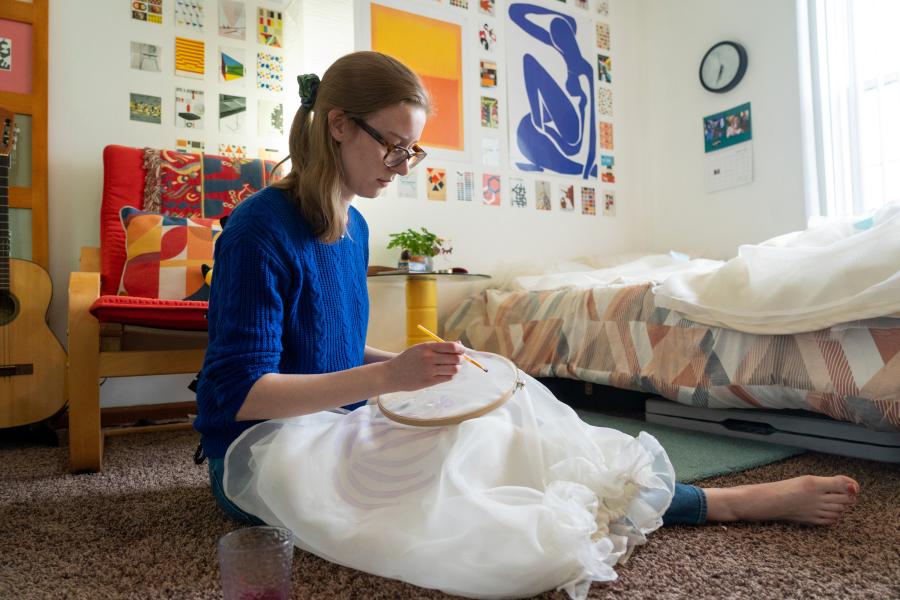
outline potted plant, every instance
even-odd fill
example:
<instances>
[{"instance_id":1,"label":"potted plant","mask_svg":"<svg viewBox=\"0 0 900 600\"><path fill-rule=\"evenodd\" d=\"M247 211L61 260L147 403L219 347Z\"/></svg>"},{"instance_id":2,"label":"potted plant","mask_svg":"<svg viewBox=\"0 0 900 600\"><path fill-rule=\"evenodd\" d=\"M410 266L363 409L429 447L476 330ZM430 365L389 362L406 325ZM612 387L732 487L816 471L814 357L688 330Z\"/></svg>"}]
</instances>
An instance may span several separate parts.
<instances>
[{"instance_id":1,"label":"potted plant","mask_svg":"<svg viewBox=\"0 0 900 600\"><path fill-rule=\"evenodd\" d=\"M389 234L390 240L386 248L398 248L402 249L399 266L401 268L407 268L411 271L433 271L433 258L440 250L441 238L423 227L417 231L411 228L401 232Z\"/></svg>"}]
</instances>

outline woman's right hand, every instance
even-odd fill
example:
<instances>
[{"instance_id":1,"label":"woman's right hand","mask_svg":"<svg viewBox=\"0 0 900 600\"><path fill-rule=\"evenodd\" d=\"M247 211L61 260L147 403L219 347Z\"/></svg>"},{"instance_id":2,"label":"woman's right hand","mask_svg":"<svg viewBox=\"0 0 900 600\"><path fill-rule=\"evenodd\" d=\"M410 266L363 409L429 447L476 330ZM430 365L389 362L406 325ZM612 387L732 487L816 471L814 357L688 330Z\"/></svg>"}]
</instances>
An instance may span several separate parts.
<instances>
[{"instance_id":1,"label":"woman's right hand","mask_svg":"<svg viewBox=\"0 0 900 600\"><path fill-rule=\"evenodd\" d=\"M407 349L397 356L384 363L389 369L390 386L393 391L412 391L428 387L448 381L459 372L465 349L462 344L454 342L429 342L415 345Z\"/></svg>"}]
</instances>

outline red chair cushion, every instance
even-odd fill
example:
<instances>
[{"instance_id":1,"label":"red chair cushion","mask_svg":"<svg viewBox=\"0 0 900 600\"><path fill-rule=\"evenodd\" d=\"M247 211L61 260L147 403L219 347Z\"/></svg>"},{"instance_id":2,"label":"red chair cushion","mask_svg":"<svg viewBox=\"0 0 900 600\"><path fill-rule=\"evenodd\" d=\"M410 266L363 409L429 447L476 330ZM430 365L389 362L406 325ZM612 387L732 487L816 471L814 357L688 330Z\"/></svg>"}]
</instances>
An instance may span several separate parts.
<instances>
[{"instance_id":1,"label":"red chair cushion","mask_svg":"<svg viewBox=\"0 0 900 600\"><path fill-rule=\"evenodd\" d=\"M171 329L203 331L207 330L206 312L209 303L202 301L168 300L127 296L103 295L92 304L89 312L101 322L140 325L148 327Z\"/></svg>"},{"instance_id":2,"label":"red chair cushion","mask_svg":"<svg viewBox=\"0 0 900 600\"><path fill-rule=\"evenodd\" d=\"M126 257L126 237L120 221L120 210L127 205L142 210L146 171L143 165L143 149L122 146L110 145L103 149L103 196L100 219L101 295L113 295L117 293Z\"/></svg>"}]
</instances>

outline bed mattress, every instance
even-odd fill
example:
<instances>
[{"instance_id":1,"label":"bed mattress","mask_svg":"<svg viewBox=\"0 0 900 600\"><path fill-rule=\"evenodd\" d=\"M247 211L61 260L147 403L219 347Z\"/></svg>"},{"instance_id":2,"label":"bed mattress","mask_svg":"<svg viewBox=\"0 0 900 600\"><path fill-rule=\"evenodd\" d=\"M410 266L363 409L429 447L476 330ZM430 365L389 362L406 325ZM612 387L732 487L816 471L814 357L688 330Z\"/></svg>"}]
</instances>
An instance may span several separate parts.
<instances>
[{"instance_id":1,"label":"bed mattress","mask_svg":"<svg viewBox=\"0 0 900 600\"><path fill-rule=\"evenodd\" d=\"M444 329L445 339L458 339L471 348L505 355L531 376L570 378L658 395L691 407L714 408L795 409L811 411L880 431L900 431L900 319L885 317L839 324L822 330L786 335L747 333L688 321L678 312L655 305L651 283L534 291L504 291L491 288L469 298L447 319Z\"/></svg>"}]
</instances>

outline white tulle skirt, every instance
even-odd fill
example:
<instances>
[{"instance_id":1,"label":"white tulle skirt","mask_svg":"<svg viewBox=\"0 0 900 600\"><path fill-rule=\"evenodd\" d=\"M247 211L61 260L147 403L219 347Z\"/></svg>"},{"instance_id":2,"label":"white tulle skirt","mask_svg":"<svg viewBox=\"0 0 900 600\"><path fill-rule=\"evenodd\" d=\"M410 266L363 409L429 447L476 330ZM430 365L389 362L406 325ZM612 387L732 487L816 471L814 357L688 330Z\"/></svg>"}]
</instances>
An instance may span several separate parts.
<instances>
[{"instance_id":1,"label":"white tulle skirt","mask_svg":"<svg viewBox=\"0 0 900 600\"><path fill-rule=\"evenodd\" d=\"M525 384L505 405L481 417L453 426L431 428L402 425L386 418L374 404L345 415L329 412L261 423L247 431L229 447L225 462L224 492L237 506L271 524L293 530L298 546L330 561L374 574L469 597L494 598L530 596L552 589L563 589L573 598L585 598L591 582L615 580L614 565L624 562L631 550L662 524L662 515L671 502L675 481L673 468L660 444L646 432L635 438L615 430L588 425L537 381L522 373Z\"/></svg>"}]
</instances>

